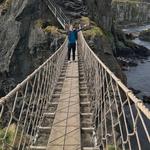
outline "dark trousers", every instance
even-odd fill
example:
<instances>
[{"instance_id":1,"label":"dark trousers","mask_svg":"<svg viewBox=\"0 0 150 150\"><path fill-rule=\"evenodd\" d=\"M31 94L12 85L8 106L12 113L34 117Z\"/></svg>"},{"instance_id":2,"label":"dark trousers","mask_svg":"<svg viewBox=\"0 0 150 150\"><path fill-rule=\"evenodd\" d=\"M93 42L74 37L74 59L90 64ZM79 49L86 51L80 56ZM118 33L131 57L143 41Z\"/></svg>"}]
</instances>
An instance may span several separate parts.
<instances>
[{"instance_id":1,"label":"dark trousers","mask_svg":"<svg viewBox=\"0 0 150 150\"><path fill-rule=\"evenodd\" d=\"M73 60L75 60L75 55L76 47L76 43L72 43L68 44L68 60L70 60L71 54L71 50L72 52Z\"/></svg>"}]
</instances>

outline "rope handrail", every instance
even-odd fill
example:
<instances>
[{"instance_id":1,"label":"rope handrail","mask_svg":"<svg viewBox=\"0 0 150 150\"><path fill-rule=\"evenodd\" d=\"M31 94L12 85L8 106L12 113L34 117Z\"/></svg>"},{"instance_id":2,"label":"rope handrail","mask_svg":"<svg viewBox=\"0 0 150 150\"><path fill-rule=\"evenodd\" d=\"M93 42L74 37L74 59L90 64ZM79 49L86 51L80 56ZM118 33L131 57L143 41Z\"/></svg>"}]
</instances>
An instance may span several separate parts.
<instances>
[{"instance_id":1,"label":"rope handrail","mask_svg":"<svg viewBox=\"0 0 150 150\"><path fill-rule=\"evenodd\" d=\"M48 62L52 60L51 59L57 55L63 48L66 44L67 42L67 37L64 42L57 51L53 54L41 65L36 69L35 69L33 73L32 73L28 76L27 76L25 80L24 80L19 84L11 91L4 97L0 98L0 105L6 102L8 98L11 98L16 92L16 91L20 90L21 87L25 85L27 81L31 80L35 75L36 74L48 63L50 63Z\"/></svg>"},{"instance_id":2,"label":"rope handrail","mask_svg":"<svg viewBox=\"0 0 150 150\"><path fill-rule=\"evenodd\" d=\"M118 77L117 79L117 76L103 63L93 51L89 46L83 36L83 34L81 34L82 40L83 38L83 44L85 41L85 43L88 48L88 49L91 53L102 66L107 72L114 80L119 86L119 87L123 89L125 93L128 93L128 95L132 102L133 101L142 112L143 110L143 112L148 119L150 119L150 113L149 109L145 109L145 106L142 100L137 98L133 93L133 92L126 87Z\"/></svg>"},{"instance_id":3,"label":"rope handrail","mask_svg":"<svg viewBox=\"0 0 150 150\"><path fill-rule=\"evenodd\" d=\"M143 150L150 146L150 112L147 106L130 91L110 70L96 55L88 45L81 31L78 40L79 52L79 56L83 63L85 75L85 80L87 81L88 93L91 104L91 109L93 116L93 124L96 133L98 146L102 149L109 149L109 146L113 147L117 150L121 149L124 150L129 149ZM50 102L51 102L53 93L59 77L67 55L67 38L62 46L45 62L14 89L4 97L0 99L0 149L4 150L12 148L19 150L28 148L35 143L39 129L38 127L41 125L44 118L44 113L46 112ZM47 3L48 7L52 12L64 29L66 24L70 20L62 13L53 0L43 0ZM10 133L12 138L10 141L9 137Z\"/></svg>"},{"instance_id":4,"label":"rope handrail","mask_svg":"<svg viewBox=\"0 0 150 150\"><path fill-rule=\"evenodd\" d=\"M59 49L37 69L31 74L22 82L15 87L11 92L4 97L0 99L0 149L5 150L11 148L21 150L25 149L34 143L35 140L38 133L38 127L41 123L44 116L43 115L52 99L52 95L53 93L59 77L61 73L61 70L64 65L67 54L67 38Z\"/></svg>"},{"instance_id":5,"label":"rope handrail","mask_svg":"<svg viewBox=\"0 0 150 150\"><path fill-rule=\"evenodd\" d=\"M58 21L62 26L65 30L65 25L68 24L70 24L70 21L66 16L62 10L62 9L57 6L54 0L44 0L44 3L45 1L47 5L50 10Z\"/></svg>"},{"instance_id":6,"label":"rope handrail","mask_svg":"<svg viewBox=\"0 0 150 150\"><path fill-rule=\"evenodd\" d=\"M93 113L93 122L95 129L98 141L99 146L103 149L109 149L110 144L115 149L123 149L123 150L127 149L132 150L134 149L141 150L145 149L150 146L150 112L148 107L139 99L121 82L121 80L116 77L110 70L96 55L91 49L88 45L83 36L82 31L79 35L79 42L80 51L79 51L82 62L83 60L85 74L85 78L87 82L89 97L91 104L91 109ZM143 141L144 138L144 143Z\"/></svg>"}]
</instances>

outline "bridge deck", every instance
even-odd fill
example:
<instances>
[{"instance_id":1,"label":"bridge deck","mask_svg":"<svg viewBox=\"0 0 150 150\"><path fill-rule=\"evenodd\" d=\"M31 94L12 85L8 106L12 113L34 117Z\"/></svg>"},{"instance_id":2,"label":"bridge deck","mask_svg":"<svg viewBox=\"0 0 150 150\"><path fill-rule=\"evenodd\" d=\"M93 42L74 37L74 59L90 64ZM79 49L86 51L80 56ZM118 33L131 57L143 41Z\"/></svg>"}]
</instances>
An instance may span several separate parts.
<instances>
[{"instance_id":1,"label":"bridge deck","mask_svg":"<svg viewBox=\"0 0 150 150\"><path fill-rule=\"evenodd\" d=\"M55 119L54 120L52 129L48 144L47 150L79 150L81 149L80 130L80 114L79 95L79 77L78 66L78 62L73 62L68 64L65 78L62 91L58 105L55 115Z\"/></svg>"}]
</instances>

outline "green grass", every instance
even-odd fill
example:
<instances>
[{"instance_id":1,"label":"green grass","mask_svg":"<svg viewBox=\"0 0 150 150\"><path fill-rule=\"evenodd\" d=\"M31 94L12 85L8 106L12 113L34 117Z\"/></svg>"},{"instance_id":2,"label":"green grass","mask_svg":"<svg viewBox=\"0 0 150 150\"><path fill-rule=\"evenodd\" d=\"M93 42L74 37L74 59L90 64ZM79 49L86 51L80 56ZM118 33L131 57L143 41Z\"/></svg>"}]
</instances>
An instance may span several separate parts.
<instances>
[{"instance_id":1,"label":"green grass","mask_svg":"<svg viewBox=\"0 0 150 150\"><path fill-rule=\"evenodd\" d=\"M104 33L103 29L102 29L98 26L97 25L95 22L90 20L90 18L86 17L82 17L80 21L81 25L90 25L90 28L86 29L88 30L83 31L83 33L86 39L87 38L98 36L100 37L101 36L105 36L105 33Z\"/></svg>"},{"instance_id":2,"label":"green grass","mask_svg":"<svg viewBox=\"0 0 150 150\"><path fill-rule=\"evenodd\" d=\"M35 26L39 28L42 28L43 23L42 19L39 19L35 21Z\"/></svg>"},{"instance_id":3,"label":"green grass","mask_svg":"<svg viewBox=\"0 0 150 150\"><path fill-rule=\"evenodd\" d=\"M80 19L80 23L83 24L90 24L90 22L91 22L89 17L83 17Z\"/></svg>"},{"instance_id":4,"label":"green grass","mask_svg":"<svg viewBox=\"0 0 150 150\"><path fill-rule=\"evenodd\" d=\"M115 150L115 146L111 145L108 145L108 150Z\"/></svg>"},{"instance_id":5,"label":"green grass","mask_svg":"<svg viewBox=\"0 0 150 150\"><path fill-rule=\"evenodd\" d=\"M48 26L43 30L46 32L53 33L57 33L58 31L57 32L58 28L54 26Z\"/></svg>"},{"instance_id":6,"label":"green grass","mask_svg":"<svg viewBox=\"0 0 150 150\"><path fill-rule=\"evenodd\" d=\"M86 38L100 36L98 37L104 36L105 36L105 35L103 31L100 27L94 26L92 27L91 28L91 29L84 31L83 32L83 33Z\"/></svg>"},{"instance_id":7,"label":"green grass","mask_svg":"<svg viewBox=\"0 0 150 150\"><path fill-rule=\"evenodd\" d=\"M14 138L15 134L16 125L14 124L12 124L12 126L11 124L9 128L5 139L7 144L12 145L13 143ZM3 139L5 135L6 129L7 128L4 128L0 127L0 150L3 148L1 147L2 145L1 139Z\"/></svg>"},{"instance_id":8,"label":"green grass","mask_svg":"<svg viewBox=\"0 0 150 150\"><path fill-rule=\"evenodd\" d=\"M3 8L4 9L8 10L9 9L11 5L13 0L4 0L1 4L1 5Z\"/></svg>"}]
</instances>

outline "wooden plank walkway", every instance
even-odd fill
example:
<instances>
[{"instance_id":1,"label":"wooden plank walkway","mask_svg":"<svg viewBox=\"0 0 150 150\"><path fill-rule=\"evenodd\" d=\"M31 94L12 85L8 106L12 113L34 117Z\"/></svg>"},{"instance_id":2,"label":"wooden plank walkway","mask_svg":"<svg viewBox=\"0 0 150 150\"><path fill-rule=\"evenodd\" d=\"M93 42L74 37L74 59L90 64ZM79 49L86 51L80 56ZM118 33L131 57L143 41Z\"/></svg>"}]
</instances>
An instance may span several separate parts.
<instances>
[{"instance_id":1,"label":"wooden plank walkway","mask_svg":"<svg viewBox=\"0 0 150 150\"><path fill-rule=\"evenodd\" d=\"M78 65L78 61L70 63L69 63L67 67L66 76L64 82L62 91L58 105L56 112L55 117L52 128L51 135L50 134L47 150L81 150L81 146L80 119L80 114L79 95L79 78Z\"/></svg>"}]
</instances>

